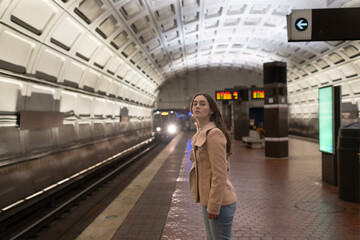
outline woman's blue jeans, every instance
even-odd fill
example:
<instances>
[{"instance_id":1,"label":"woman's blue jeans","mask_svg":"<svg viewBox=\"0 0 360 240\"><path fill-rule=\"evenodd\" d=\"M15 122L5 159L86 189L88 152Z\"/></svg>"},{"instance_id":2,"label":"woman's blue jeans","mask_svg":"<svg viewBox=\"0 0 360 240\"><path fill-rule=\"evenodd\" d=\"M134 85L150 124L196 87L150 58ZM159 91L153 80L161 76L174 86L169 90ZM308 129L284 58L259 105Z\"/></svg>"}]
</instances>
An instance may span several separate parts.
<instances>
[{"instance_id":1,"label":"woman's blue jeans","mask_svg":"<svg viewBox=\"0 0 360 240\"><path fill-rule=\"evenodd\" d=\"M236 201L235 203L221 207L219 217L215 219L208 219L208 217L207 206L202 206L203 218L205 225L207 236L207 240L231 240L232 227L233 219L235 214L236 208Z\"/></svg>"}]
</instances>

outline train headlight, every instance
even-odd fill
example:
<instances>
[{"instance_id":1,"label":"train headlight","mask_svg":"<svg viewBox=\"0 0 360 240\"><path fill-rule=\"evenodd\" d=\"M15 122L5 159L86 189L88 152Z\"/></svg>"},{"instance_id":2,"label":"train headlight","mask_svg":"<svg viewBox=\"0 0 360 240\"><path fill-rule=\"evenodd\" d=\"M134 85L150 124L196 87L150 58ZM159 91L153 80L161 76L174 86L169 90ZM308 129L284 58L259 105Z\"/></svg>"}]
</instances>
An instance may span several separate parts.
<instances>
[{"instance_id":1,"label":"train headlight","mask_svg":"<svg viewBox=\"0 0 360 240\"><path fill-rule=\"evenodd\" d=\"M169 125L168 127L168 131L171 135L172 134L176 133L177 130L175 125Z\"/></svg>"},{"instance_id":2,"label":"train headlight","mask_svg":"<svg viewBox=\"0 0 360 240\"><path fill-rule=\"evenodd\" d=\"M160 127L156 127L156 131L159 132L161 131L161 128Z\"/></svg>"}]
</instances>

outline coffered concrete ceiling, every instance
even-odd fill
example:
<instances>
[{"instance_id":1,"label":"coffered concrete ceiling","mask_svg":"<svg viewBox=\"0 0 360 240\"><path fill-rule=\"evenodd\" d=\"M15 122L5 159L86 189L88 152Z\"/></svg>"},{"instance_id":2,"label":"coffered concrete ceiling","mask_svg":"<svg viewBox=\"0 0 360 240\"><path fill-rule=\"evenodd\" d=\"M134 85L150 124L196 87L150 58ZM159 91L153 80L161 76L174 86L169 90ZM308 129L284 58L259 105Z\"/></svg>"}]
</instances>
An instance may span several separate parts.
<instances>
[{"instance_id":1,"label":"coffered concrete ceiling","mask_svg":"<svg viewBox=\"0 0 360 240\"><path fill-rule=\"evenodd\" d=\"M126 43L119 43L123 48L122 54L140 68L153 67L159 78L159 84L168 79L172 79L194 69L226 67L235 68L243 68L262 72L262 63L272 61L287 61L289 69L295 69L306 62L336 47L340 42L287 42L287 35L286 16L293 9L341 7L352 7L358 5L360 1L328 0L277 0L273 1L267 0L130 0L108 0L108 4L117 12L126 27L122 36L117 38L123 38ZM88 4L84 8L98 4L101 10L103 2L95 0L87 0ZM82 11L94 14L89 9Z\"/></svg>"}]
</instances>

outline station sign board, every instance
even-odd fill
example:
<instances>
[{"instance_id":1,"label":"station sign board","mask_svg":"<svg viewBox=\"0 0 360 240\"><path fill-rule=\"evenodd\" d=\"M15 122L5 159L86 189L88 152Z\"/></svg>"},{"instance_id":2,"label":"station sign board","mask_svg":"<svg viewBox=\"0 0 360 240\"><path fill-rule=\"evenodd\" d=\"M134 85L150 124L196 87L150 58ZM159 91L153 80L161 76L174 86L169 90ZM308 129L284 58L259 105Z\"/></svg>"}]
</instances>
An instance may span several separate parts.
<instances>
[{"instance_id":1,"label":"station sign board","mask_svg":"<svg viewBox=\"0 0 360 240\"><path fill-rule=\"evenodd\" d=\"M287 23L288 41L330 41L353 40L359 40L360 38L360 20L360 8L325 8L323 9L310 9L292 10L291 14L287 15Z\"/></svg>"}]
</instances>

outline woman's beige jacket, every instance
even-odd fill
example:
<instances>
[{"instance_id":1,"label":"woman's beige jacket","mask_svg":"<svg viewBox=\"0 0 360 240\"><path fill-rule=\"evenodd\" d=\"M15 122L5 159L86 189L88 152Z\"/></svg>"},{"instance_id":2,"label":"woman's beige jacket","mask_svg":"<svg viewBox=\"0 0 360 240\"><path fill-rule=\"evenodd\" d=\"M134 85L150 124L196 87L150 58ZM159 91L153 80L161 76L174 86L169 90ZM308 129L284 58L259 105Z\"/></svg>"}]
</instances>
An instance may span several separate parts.
<instances>
[{"instance_id":1,"label":"woman's beige jacket","mask_svg":"<svg viewBox=\"0 0 360 240\"><path fill-rule=\"evenodd\" d=\"M191 162L196 157L198 165L198 182L199 188L200 204L207 207L208 214L219 214L221 205L222 206L228 205L236 202L236 195L233 187L229 179L228 172L229 165L227 160L226 145L226 138L220 129L216 127L215 123L211 122L202 129L203 130L197 132L192 138L192 149L190 157Z\"/></svg>"}]
</instances>

